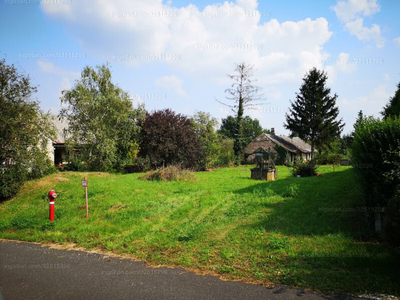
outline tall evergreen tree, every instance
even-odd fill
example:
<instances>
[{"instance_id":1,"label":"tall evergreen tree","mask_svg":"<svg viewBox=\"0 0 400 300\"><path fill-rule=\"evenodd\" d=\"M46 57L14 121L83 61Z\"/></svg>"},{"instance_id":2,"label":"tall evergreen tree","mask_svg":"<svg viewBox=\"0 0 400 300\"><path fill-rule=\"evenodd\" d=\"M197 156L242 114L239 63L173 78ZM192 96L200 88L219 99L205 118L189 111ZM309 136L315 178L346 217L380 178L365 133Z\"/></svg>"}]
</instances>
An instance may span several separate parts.
<instances>
[{"instance_id":1,"label":"tall evergreen tree","mask_svg":"<svg viewBox=\"0 0 400 300\"><path fill-rule=\"evenodd\" d=\"M289 108L289 114L286 114L286 123L284 123L284 127L305 140L311 142L311 156L314 156L315 148L322 149L328 147L331 142L337 137L339 137L344 125L341 120L337 121L339 110L336 104L337 94L330 96L331 89L325 86L328 77L325 72L313 68L309 72L303 79L303 82L300 88L300 92L296 94L296 99L293 103L291 100L291 108Z\"/></svg>"},{"instance_id":2,"label":"tall evergreen tree","mask_svg":"<svg viewBox=\"0 0 400 300\"><path fill-rule=\"evenodd\" d=\"M383 111L381 113L384 119L388 118L389 116L391 117L396 116L400 116L400 81L397 86L398 88L394 96L389 99L389 103L385 106Z\"/></svg>"},{"instance_id":3,"label":"tall evergreen tree","mask_svg":"<svg viewBox=\"0 0 400 300\"><path fill-rule=\"evenodd\" d=\"M256 81L253 77L255 72L254 66L248 65L243 62L236 65L235 73L227 76L233 81L230 88L224 90L230 95L225 98L235 103L233 105L224 103L220 101L217 101L224 105L230 107L236 116L236 122L234 142L234 147L235 155L239 161L243 150L243 145L242 141L243 137L243 114L246 109L256 109L261 103L257 103L258 101L262 101L264 98L260 87L254 85L253 82Z\"/></svg>"},{"instance_id":4,"label":"tall evergreen tree","mask_svg":"<svg viewBox=\"0 0 400 300\"><path fill-rule=\"evenodd\" d=\"M354 129L358 129L357 128L362 122L364 118L364 116L362 110L361 109L358 113L358 116L356 120L354 126L353 124ZM353 133L354 135L354 132Z\"/></svg>"}]
</instances>

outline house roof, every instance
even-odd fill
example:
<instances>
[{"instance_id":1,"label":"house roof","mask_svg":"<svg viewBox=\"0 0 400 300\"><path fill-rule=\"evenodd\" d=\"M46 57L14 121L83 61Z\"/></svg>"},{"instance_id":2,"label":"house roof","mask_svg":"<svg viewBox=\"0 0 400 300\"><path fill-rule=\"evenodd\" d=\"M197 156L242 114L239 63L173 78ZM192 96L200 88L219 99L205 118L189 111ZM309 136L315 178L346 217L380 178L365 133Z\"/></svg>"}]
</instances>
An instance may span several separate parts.
<instances>
[{"instance_id":1,"label":"house roof","mask_svg":"<svg viewBox=\"0 0 400 300\"><path fill-rule=\"evenodd\" d=\"M283 147L290 152L295 153L301 152L302 153L311 153L311 146L298 137L291 138L284 136L280 136L264 133L258 137L254 140L251 142L262 142L263 140L267 141L269 140Z\"/></svg>"}]
</instances>

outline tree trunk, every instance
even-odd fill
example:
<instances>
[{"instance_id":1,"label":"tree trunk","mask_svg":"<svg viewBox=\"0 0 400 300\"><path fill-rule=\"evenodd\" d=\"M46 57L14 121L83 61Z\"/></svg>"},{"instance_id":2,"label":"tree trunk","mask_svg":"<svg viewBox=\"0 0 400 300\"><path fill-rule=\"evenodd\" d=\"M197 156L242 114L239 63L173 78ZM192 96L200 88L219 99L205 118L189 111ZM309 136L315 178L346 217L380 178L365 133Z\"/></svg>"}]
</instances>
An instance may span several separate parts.
<instances>
[{"instance_id":1,"label":"tree trunk","mask_svg":"<svg viewBox=\"0 0 400 300\"><path fill-rule=\"evenodd\" d=\"M239 104L236 122L235 134L235 138L234 147L235 155L239 161L241 159L242 151L242 130L243 110L243 99L241 95L240 94L239 100Z\"/></svg>"}]
</instances>

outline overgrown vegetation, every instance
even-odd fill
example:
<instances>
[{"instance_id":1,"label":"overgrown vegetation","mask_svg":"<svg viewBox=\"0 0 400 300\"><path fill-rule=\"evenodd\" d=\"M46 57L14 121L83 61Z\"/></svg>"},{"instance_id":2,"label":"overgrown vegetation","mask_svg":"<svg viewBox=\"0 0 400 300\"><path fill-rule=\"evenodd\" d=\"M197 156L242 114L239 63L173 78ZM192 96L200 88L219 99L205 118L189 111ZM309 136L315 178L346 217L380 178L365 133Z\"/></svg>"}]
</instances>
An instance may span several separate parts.
<instances>
[{"instance_id":1,"label":"overgrown vegetation","mask_svg":"<svg viewBox=\"0 0 400 300\"><path fill-rule=\"evenodd\" d=\"M20 74L13 64L8 66L4 58L0 62L0 201L10 198L16 194L24 181L29 179L38 178L56 171L47 155L47 144L55 134L55 130L51 122L51 116L41 111L38 100L33 99L33 95L37 92L37 88L32 86L30 80L29 76Z\"/></svg>"},{"instance_id":2,"label":"overgrown vegetation","mask_svg":"<svg viewBox=\"0 0 400 300\"><path fill-rule=\"evenodd\" d=\"M196 176L194 172L190 170L186 169L183 169L179 166L169 166L167 167L162 167L156 170L153 170L141 175L140 175L139 179L143 179L151 181L182 181L187 182L194 181L196 180Z\"/></svg>"},{"instance_id":3,"label":"overgrown vegetation","mask_svg":"<svg viewBox=\"0 0 400 300\"><path fill-rule=\"evenodd\" d=\"M64 172L27 183L15 199L0 204L0 238L53 243L73 243L87 249L100 249L123 255L131 255L155 265L179 266L221 276L226 279L239 280L267 285L274 283L313 289L324 292L351 293L380 293L400 296L398 281L399 259L391 255L377 240L377 236L363 224L363 212L358 207L362 192L354 180L352 168L339 166L334 173L331 166L318 167L322 177L292 178L288 167L278 166L278 180L268 182L251 180L249 166L218 169L212 172L195 173L198 180L191 182L138 180L139 174L118 175L114 174ZM55 189L58 195L55 206L56 218L52 225L48 220L48 203L46 196L50 187ZM89 218L85 218L85 194L80 181L88 176Z\"/></svg>"},{"instance_id":4,"label":"overgrown vegetation","mask_svg":"<svg viewBox=\"0 0 400 300\"><path fill-rule=\"evenodd\" d=\"M296 159L296 160L292 167L291 172L293 176L309 177L317 175L317 168L315 164L315 161L309 160L304 160L306 161Z\"/></svg>"}]
</instances>

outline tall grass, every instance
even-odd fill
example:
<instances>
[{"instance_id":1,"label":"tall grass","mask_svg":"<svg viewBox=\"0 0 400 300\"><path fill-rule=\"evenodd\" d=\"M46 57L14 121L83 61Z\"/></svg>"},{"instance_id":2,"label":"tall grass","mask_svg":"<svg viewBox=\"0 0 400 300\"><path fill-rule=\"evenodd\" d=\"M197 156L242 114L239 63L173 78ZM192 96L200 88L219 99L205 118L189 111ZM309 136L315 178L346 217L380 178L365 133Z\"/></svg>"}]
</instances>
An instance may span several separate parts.
<instances>
[{"instance_id":1,"label":"tall grass","mask_svg":"<svg viewBox=\"0 0 400 300\"><path fill-rule=\"evenodd\" d=\"M166 167L163 167L156 170L153 170L146 173L140 176L139 175L139 179L143 179L151 181L181 181L186 182L195 181L196 177L195 172L192 171L187 169L183 169L182 167L178 166L170 166Z\"/></svg>"}]
</instances>

